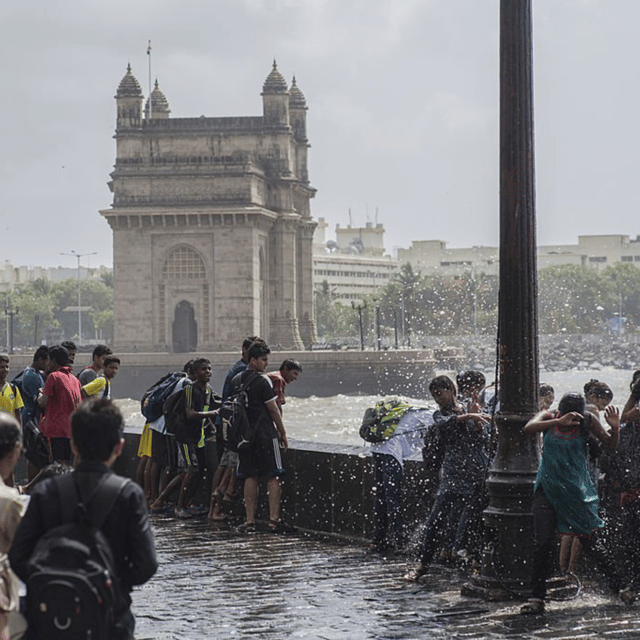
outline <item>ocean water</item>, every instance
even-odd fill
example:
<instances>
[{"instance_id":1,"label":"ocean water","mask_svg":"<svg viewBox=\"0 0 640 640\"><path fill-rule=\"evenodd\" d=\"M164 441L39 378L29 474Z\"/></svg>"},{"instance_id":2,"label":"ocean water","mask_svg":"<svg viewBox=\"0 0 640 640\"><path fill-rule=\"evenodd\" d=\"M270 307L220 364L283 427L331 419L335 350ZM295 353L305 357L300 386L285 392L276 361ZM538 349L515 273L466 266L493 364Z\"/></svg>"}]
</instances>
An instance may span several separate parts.
<instances>
[{"instance_id":1,"label":"ocean water","mask_svg":"<svg viewBox=\"0 0 640 640\"><path fill-rule=\"evenodd\" d=\"M306 398L288 397L284 409L284 420L288 436L294 439L324 443L337 444L363 445L363 441L359 438L358 432L362 416L367 408L374 405L381 396L363 395L359 396L338 394L330 397L311 396ZM556 393L556 402L564 393L572 391L582 392L583 385L593 378L606 382L614 392L613 404L622 408L627 400L632 371L606 368L598 371L587 370L558 372L541 372L539 381L553 385ZM144 418L140 412L140 401L133 399L122 399L116 401L123 413L128 427L141 430L144 424ZM421 398L405 398L412 406L433 406L433 402L425 388L425 396ZM484 372L489 381L493 380L493 372Z\"/></svg>"}]
</instances>

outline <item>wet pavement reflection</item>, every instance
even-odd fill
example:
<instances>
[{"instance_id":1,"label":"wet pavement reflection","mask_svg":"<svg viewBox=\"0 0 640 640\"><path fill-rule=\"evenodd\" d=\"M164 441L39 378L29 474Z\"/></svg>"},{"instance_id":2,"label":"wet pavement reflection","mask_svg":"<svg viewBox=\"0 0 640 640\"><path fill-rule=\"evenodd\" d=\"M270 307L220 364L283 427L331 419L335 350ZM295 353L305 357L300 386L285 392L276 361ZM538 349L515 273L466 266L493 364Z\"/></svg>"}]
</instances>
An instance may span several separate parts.
<instances>
[{"instance_id":1,"label":"wet pavement reflection","mask_svg":"<svg viewBox=\"0 0 640 640\"><path fill-rule=\"evenodd\" d=\"M523 617L518 614L519 603L491 603L460 597L460 589L467 576L452 568L434 565L424 584L405 584L400 578L409 565L407 558L368 555L361 544L342 542L300 534L280 536L265 532L247 535L200 520L179 521L166 515L152 517L160 561L158 575L133 594L137 640L193 640L205 638L251 638L263 640L297 638L329 640L443 638L536 638L541 639L640 638L640 606L628 608L611 597L587 588L577 601L549 603L546 616Z\"/></svg>"}]
</instances>

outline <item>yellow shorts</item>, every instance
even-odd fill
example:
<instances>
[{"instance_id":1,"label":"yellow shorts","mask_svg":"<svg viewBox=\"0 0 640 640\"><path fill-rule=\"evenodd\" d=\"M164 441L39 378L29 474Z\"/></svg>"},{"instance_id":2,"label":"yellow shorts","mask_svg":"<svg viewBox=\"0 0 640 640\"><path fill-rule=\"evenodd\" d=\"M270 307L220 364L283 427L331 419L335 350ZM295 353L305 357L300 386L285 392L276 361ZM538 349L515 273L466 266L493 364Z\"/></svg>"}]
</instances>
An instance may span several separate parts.
<instances>
[{"instance_id":1,"label":"yellow shorts","mask_svg":"<svg viewBox=\"0 0 640 640\"><path fill-rule=\"evenodd\" d=\"M143 456L151 457L152 453L152 430L147 422L144 426L139 442L137 454L138 457L145 457Z\"/></svg>"}]
</instances>

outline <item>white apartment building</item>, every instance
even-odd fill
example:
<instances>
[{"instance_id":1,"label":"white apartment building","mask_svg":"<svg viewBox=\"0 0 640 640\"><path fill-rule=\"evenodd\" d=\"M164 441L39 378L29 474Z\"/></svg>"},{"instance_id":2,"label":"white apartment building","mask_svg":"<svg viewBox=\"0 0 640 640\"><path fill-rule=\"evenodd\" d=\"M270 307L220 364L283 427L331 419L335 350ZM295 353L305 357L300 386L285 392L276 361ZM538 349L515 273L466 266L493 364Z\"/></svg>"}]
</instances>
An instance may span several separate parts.
<instances>
[{"instance_id":1,"label":"white apartment building","mask_svg":"<svg viewBox=\"0 0 640 640\"><path fill-rule=\"evenodd\" d=\"M336 301L347 305L353 300L358 300L367 295L373 294L388 283L398 269L400 263L384 253L384 228L382 224L366 223L366 227L336 226L336 240L326 240L326 232L328 225L324 218L319 218L314 235L313 252L313 279L314 289L318 290L325 280L336 297Z\"/></svg>"}]
</instances>

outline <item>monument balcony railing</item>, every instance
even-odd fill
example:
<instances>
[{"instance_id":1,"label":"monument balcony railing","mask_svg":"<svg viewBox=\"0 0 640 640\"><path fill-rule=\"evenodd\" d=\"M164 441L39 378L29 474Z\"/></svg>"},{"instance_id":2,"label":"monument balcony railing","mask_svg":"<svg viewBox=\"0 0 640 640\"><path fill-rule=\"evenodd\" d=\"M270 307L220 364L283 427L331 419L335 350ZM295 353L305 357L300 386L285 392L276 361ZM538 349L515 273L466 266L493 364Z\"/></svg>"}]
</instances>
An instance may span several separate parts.
<instances>
[{"instance_id":1,"label":"monument balcony railing","mask_svg":"<svg viewBox=\"0 0 640 640\"><path fill-rule=\"evenodd\" d=\"M261 133L264 128L263 116L225 117L206 117L202 116L193 118L168 118L147 120L143 121L143 128L151 131L174 130L203 131L209 133L217 131L224 132Z\"/></svg>"},{"instance_id":2,"label":"monument balcony railing","mask_svg":"<svg viewBox=\"0 0 640 640\"><path fill-rule=\"evenodd\" d=\"M115 162L116 166L154 166L197 165L210 165L226 167L230 166L235 167L255 166L250 154L248 153L241 153L239 154L217 156L201 155L178 156L174 155L148 156L125 158L116 158Z\"/></svg>"},{"instance_id":3,"label":"monument balcony railing","mask_svg":"<svg viewBox=\"0 0 640 640\"><path fill-rule=\"evenodd\" d=\"M228 191L224 193L218 193L203 195L189 195L185 194L175 195L118 195L114 197L113 206L118 207L133 207L166 206L176 205L181 206L187 205L228 204L235 204L237 203L248 204L252 203L251 191L246 190L239 190L235 191Z\"/></svg>"}]
</instances>

